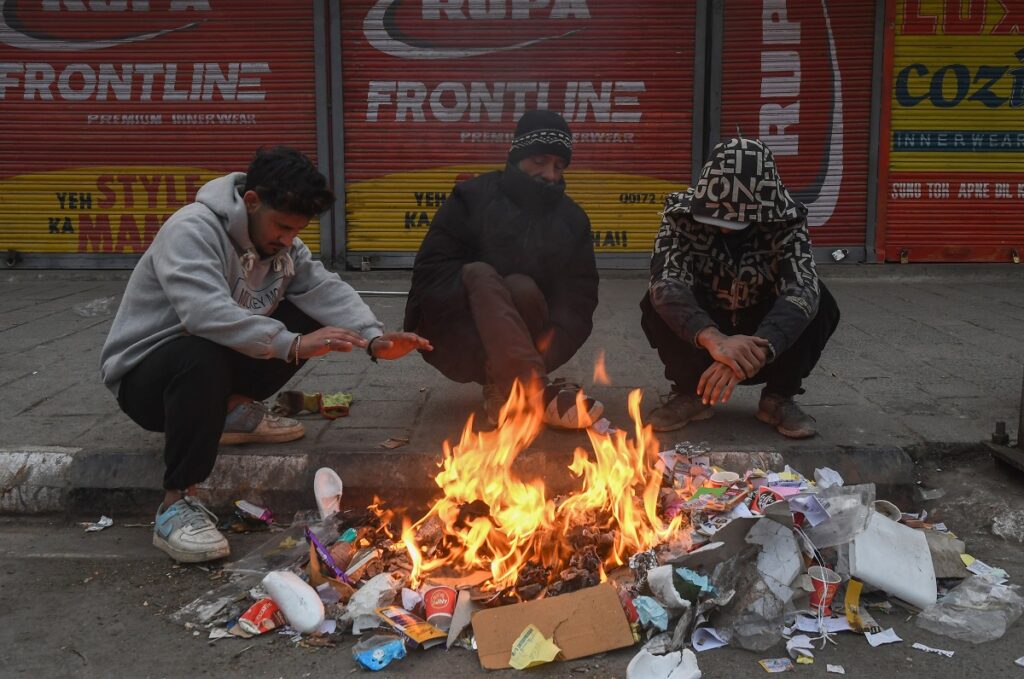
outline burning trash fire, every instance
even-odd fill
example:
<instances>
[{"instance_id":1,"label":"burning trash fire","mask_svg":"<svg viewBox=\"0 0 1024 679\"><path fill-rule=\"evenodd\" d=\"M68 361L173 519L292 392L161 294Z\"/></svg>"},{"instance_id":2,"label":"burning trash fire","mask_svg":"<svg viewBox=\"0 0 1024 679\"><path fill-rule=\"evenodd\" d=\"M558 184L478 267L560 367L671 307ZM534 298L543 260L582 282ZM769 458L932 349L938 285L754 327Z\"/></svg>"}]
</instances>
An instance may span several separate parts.
<instances>
[{"instance_id":1,"label":"burning trash fire","mask_svg":"<svg viewBox=\"0 0 1024 679\"><path fill-rule=\"evenodd\" d=\"M540 435L544 413L536 393L516 383L493 431L476 432L470 415L457 443L444 442L437 476L438 496L418 520L377 500L366 509L321 510L319 522L299 521L237 563L238 573L263 572L265 595L247 610L218 588L180 610L178 617L218 615L226 624L217 636L252 636L284 624L311 636L302 643L333 645L322 626L364 635L352 655L363 666L377 670L413 649L458 645L476 651L484 668L527 667L536 662L535 645L546 647L544 662L583 657L647 641L626 669L628 679L652 676L662 667L686 668L688 679L701 677L693 653L726 645L762 653L790 636L787 648L794 658L768 658L761 663L784 667L806 662L839 632L883 634L859 597L864 583L920 609L919 627L960 638L964 626L949 613L955 606L939 599L939 579L968 579L945 595L951 601L981 597L1007 614L999 629L978 633L978 642L999 638L1024 610L1024 599L1004 585L1008 574L965 555L941 523L925 524L926 511L911 515L876 499L874 484L845 485L840 473L828 468L815 469L813 482L787 465L780 472L761 454L713 453L707 444L683 441L665 451L640 417L641 391L632 391L627 399L632 431L614 430L605 419L587 430L588 448L575 448L568 470L580 484L575 492L554 496L541 480L520 475L515 461ZM933 542L957 558L932 563ZM726 469L739 455L748 466L744 474ZM280 565L283 550L294 565L283 569ZM850 550L844 573L840 548ZM810 588L795 585L803 573Z\"/></svg>"},{"instance_id":2,"label":"burning trash fire","mask_svg":"<svg viewBox=\"0 0 1024 679\"><path fill-rule=\"evenodd\" d=\"M405 518L401 538L413 566L410 580L416 586L432 573L463 574L486 569L491 576L484 589L502 590L551 573L566 579L566 571L584 571L595 565L603 582L605 569L624 565L629 557L677 537L684 520L683 513L667 521L657 514L661 474L657 468L659 447L651 428L640 420L640 390L630 393L628 409L636 427L633 440L621 429L604 434L587 429L592 451L576 448L569 470L582 481L581 490L566 497L549 497L541 480L524 481L511 469L518 455L534 441L542 428L542 412L525 388L516 383L501 413L496 430L474 433L471 415L457 444L444 443L441 470L434 479L443 494L415 524ZM538 582L537 591L548 582Z\"/></svg>"}]
</instances>

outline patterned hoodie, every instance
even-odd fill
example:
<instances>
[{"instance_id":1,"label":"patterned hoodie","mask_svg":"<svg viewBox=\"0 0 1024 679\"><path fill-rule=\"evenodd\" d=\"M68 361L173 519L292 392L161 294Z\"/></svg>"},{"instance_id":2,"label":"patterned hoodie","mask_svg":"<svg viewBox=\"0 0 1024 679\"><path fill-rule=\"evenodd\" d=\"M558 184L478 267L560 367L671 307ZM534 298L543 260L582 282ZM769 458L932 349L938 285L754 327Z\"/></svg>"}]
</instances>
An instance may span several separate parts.
<instances>
[{"instance_id":1,"label":"patterned hoodie","mask_svg":"<svg viewBox=\"0 0 1024 679\"><path fill-rule=\"evenodd\" d=\"M735 312L774 301L755 334L770 341L773 358L793 344L817 313L819 288L806 221L807 209L790 195L778 175L771 150L758 140L732 139L716 146L695 187L667 195L651 263L650 297L655 310L680 337L692 342L702 329L716 325L705 309L721 309ZM719 328L728 335L735 331L731 328Z\"/></svg>"}]
</instances>

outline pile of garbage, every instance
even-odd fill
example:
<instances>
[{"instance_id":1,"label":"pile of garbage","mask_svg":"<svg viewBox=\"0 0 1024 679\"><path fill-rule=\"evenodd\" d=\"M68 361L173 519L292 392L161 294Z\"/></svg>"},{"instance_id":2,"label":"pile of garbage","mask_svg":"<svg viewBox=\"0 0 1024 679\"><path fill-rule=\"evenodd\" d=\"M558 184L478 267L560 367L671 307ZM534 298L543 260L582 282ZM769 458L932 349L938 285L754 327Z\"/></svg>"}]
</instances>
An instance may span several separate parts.
<instances>
[{"instance_id":1,"label":"pile of garbage","mask_svg":"<svg viewBox=\"0 0 1024 679\"><path fill-rule=\"evenodd\" d=\"M615 535L579 527L579 547L566 567L555 574L533 562L521 571L516 586L498 591L488 585L490 573L430 573L414 587L411 576L420 553L402 542L386 511L341 509L342 480L330 469L319 470L314 486L318 512L298 516L286 530L277 529L263 546L225 568L233 580L179 610L176 620L208 629L210 638L252 637L276 630L307 646L333 646L344 632L360 636L351 653L362 666L376 671L416 650L457 647L475 651L485 669L525 668L557 660L568 660L642 643L627 669L630 678L700 679L697 654L728 645L754 652L762 669L772 673L815 662L815 653L842 634L861 635L871 646L902 641L891 628L882 629L874 615L900 608L915 614L919 628L975 644L1000 638L1024 611L1024 600L1005 572L968 556L965 544L940 523L929 522L927 512L910 514L875 496L874 484L847 485L836 471L823 467L807 478L791 468L731 470L715 465L707 446L684 443L660 454L656 469L662 479L657 511L667 519L683 515L678 536L606 571L599 550ZM273 521L261 508L244 504L248 520ZM952 656L954 651L913 644L919 650ZM770 649L785 646L786 657L761 657ZM487 512L486 506L465 508L467 512Z\"/></svg>"}]
</instances>

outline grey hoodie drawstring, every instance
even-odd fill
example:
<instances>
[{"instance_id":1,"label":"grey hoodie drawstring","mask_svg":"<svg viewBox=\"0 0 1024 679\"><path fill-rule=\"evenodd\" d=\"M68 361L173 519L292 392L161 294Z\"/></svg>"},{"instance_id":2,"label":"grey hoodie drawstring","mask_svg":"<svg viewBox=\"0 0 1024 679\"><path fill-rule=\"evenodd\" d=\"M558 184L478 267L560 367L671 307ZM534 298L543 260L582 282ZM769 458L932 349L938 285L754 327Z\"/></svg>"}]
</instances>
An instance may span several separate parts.
<instances>
[{"instance_id":1,"label":"grey hoodie drawstring","mask_svg":"<svg viewBox=\"0 0 1024 679\"><path fill-rule=\"evenodd\" d=\"M257 256L254 250L250 249L246 249L240 257L240 263L243 270L248 275L253 269L257 260Z\"/></svg>"},{"instance_id":2,"label":"grey hoodie drawstring","mask_svg":"<svg viewBox=\"0 0 1024 679\"><path fill-rule=\"evenodd\" d=\"M295 275L294 262L287 251L281 250L272 258L271 267L274 272L279 272L283 271L285 276L291 277ZM247 249L240 257L240 261L243 271L247 274L251 273L258 258L256 252L252 249Z\"/></svg>"},{"instance_id":3,"label":"grey hoodie drawstring","mask_svg":"<svg viewBox=\"0 0 1024 679\"><path fill-rule=\"evenodd\" d=\"M272 262L272 270L276 272L284 271L284 276L291 277L295 275L295 270L293 261L289 254L286 250L282 250L276 254Z\"/></svg>"}]
</instances>

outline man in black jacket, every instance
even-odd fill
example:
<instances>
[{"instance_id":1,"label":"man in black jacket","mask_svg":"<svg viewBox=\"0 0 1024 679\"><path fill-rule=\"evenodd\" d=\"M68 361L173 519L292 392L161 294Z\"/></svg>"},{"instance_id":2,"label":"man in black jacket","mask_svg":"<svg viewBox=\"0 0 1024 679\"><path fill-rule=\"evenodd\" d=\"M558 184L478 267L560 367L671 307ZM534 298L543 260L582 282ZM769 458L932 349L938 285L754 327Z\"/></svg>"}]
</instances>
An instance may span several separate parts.
<instances>
[{"instance_id":1,"label":"man in black jacket","mask_svg":"<svg viewBox=\"0 0 1024 679\"><path fill-rule=\"evenodd\" d=\"M563 173L572 158L572 137L565 119L550 110L527 111L518 122L506 167L459 183L436 214L414 262L412 283L405 316L405 327L426 337L435 348L423 358L452 380L484 384L484 410L494 424L515 380L521 381L531 395L541 398L545 422L555 427L580 428L590 425L603 411L602 404L581 394L579 387L548 378L550 373L570 359L589 336L597 300L598 279L588 216L565 192Z\"/></svg>"},{"instance_id":2,"label":"man in black jacket","mask_svg":"<svg viewBox=\"0 0 1024 679\"><path fill-rule=\"evenodd\" d=\"M737 384L765 383L756 417L776 428L779 433L795 439L816 435L815 423L792 399L803 392L801 380L809 375L840 319L837 304L816 273L807 227L805 206L793 199L779 177L771 151L759 140L737 138L716 145L694 188L667 196L662 224L654 245L649 291L642 301L642 327L665 366L665 376L674 383L672 397L649 415L654 430L669 431L712 416L712 405L726 402Z\"/></svg>"}]
</instances>

